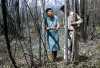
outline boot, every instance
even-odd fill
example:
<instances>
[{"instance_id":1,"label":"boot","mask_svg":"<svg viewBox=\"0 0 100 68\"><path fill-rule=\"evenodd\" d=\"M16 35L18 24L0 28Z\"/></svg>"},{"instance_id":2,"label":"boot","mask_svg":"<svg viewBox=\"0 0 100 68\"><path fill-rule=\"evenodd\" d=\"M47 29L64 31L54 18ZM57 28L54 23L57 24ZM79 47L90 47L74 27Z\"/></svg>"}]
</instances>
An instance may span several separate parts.
<instances>
[{"instance_id":1,"label":"boot","mask_svg":"<svg viewBox=\"0 0 100 68\"><path fill-rule=\"evenodd\" d=\"M49 61L53 61L54 60L54 56L52 54L48 54L48 57Z\"/></svg>"},{"instance_id":2,"label":"boot","mask_svg":"<svg viewBox=\"0 0 100 68\"><path fill-rule=\"evenodd\" d=\"M53 59L54 63L57 59L57 51L52 51Z\"/></svg>"}]
</instances>

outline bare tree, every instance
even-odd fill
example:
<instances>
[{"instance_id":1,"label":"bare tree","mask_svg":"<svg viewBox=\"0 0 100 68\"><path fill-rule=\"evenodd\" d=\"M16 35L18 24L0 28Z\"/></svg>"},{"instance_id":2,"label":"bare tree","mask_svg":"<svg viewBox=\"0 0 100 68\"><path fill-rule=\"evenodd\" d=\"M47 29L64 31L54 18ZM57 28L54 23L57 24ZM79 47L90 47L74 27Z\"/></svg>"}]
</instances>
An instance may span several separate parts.
<instances>
[{"instance_id":1,"label":"bare tree","mask_svg":"<svg viewBox=\"0 0 100 68\"><path fill-rule=\"evenodd\" d=\"M6 41L8 52L8 53L13 65L14 65L15 68L18 68L14 59L12 55L10 43L10 41L8 37L8 32L7 19L7 11L6 2L8 1L5 0L1 0L2 7L2 11L4 24L4 30L5 32L4 33Z\"/></svg>"}]
</instances>

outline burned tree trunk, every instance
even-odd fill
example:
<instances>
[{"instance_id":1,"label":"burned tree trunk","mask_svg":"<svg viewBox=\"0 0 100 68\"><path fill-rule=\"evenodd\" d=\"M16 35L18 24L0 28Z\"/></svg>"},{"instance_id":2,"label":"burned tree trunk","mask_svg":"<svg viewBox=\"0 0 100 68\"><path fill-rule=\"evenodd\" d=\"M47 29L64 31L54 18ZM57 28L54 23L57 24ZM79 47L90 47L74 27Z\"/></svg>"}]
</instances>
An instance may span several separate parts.
<instances>
[{"instance_id":1,"label":"burned tree trunk","mask_svg":"<svg viewBox=\"0 0 100 68\"><path fill-rule=\"evenodd\" d=\"M11 60L13 65L14 65L15 68L18 68L14 59L12 55L10 43L10 41L8 37L8 33L7 20L7 11L6 4L6 0L1 0L2 7L2 11L4 24L4 33L7 46L9 56Z\"/></svg>"}]
</instances>

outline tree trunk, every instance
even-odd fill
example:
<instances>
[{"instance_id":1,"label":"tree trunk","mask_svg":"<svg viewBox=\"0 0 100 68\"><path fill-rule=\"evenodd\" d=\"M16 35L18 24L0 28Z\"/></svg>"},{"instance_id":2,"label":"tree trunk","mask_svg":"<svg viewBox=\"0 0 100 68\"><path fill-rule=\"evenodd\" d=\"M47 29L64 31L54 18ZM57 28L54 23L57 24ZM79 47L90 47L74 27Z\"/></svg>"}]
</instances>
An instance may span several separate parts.
<instances>
[{"instance_id":1,"label":"tree trunk","mask_svg":"<svg viewBox=\"0 0 100 68\"><path fill-rule=\"evenodd\" d=\"M82 26L81 29L81 34L84 41L86 42L88 36L87 35L87 24L88 20L87 22L88 16L86 15L87 11L86 13L87 9L85 8L87 8L86 4L87 5L86 1L87 3L87 0L81 0L80 4L81 3L80 7L81 5L80 9L81 7L81 16L83 20Z\"/></svg>"},{"instance_id":2,"label":"tree trunk","mask_svg":"<svg viewBox=\"0 0 100 68\"><path fill-rule=\"evenodd\" d=\"M15 68L18 68L14 59L12 55L10 43L10 41L8 37L8 33L7 20L7 13L6 2L8 1L4 0L1 0L2 7L2 11L4 24L4 33L6 41L8 53L13 65L14 65Z\"/></svg>"}]
</instances>

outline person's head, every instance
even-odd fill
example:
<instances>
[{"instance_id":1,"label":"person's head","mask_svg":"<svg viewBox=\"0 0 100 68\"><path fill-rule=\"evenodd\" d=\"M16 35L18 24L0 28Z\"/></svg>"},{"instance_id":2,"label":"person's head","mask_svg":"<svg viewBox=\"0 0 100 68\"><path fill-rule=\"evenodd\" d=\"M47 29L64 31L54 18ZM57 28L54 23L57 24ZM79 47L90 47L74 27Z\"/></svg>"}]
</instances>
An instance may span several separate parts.
<instances>
[{"instance_id":1,"label":"person's head","mask_svg":"<svg viewBox=\"0 0 100 68\"><path fill-rule=\"evenodd\" d=\"M62 11L63 13L65 13L65 6L63 5L63 6L61 6L60 11ZM68 16L70 15L70 12L72 12L72 10L68 8L66 11ZM72 13L71 14L72 14Z\"/></svg>"},{"instance_id":2,"label":"person's head","mask_svg":"<svg viewBox=\"0 0 100 68\"><path fill-rule=\"evenodd\" d=\"M49 17L53 17L54 15L53 10L51 8L47 8L46 11L47 16Z\"/></svg>"},{"instance_id":3,"label":"person's head","mask_svg":"<svg viewBox=\"0 0 100 68\"><path fill-rule=\"evenodd\" d=\"M62 5L60 9L63 13L65 10L63 9L65 9L64 5L63 6Z\"/></svg>"}]
</instances>

